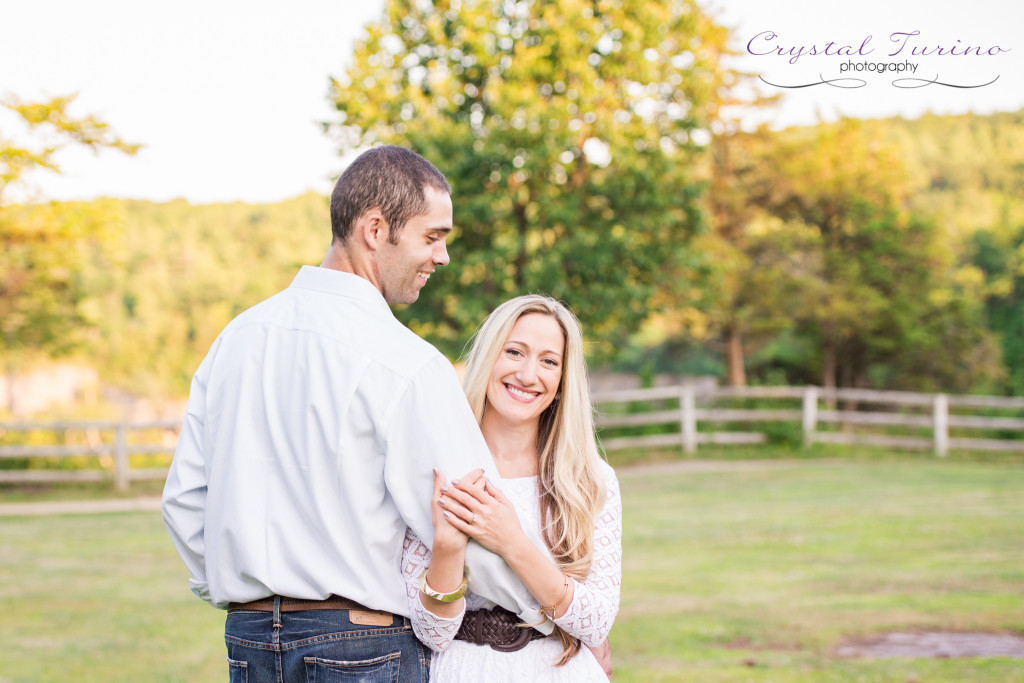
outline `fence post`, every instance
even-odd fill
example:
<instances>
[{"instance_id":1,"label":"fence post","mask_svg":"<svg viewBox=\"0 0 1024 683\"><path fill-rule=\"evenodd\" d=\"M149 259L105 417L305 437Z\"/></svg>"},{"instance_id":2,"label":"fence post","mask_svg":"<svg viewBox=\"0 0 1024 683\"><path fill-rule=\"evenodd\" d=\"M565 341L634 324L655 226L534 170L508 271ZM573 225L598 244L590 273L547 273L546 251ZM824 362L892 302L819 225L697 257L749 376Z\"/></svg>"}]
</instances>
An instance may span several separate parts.
<instances>
[{"instance_id":1,"label":"fence post","mask_svg":"<svg viewBox=\"0 0 1024 683\"><path fill-rule=\"evenodd\" d=\"M935 454L940 457L945 457L948 452L949 445L948 422L948 396L945 394L936 394L934 398L933 407L934 443Z\"/></svg>"},{"instance_id":2,"label":"fence post","mask_svg":"<svg viewBox=\"0 0 1024 683\"><path fill-rule=\"evenodd\" d=\"M804 389L802 408L802 417L803 443L806 448L814 443L814 436L816 428L818 405L818 391L817 387L809 386Z\"/></svg>"},{"instance_id":3,"label":"fence post","mask_svg":"<svg viewBox=\"0 0 1024 683\"><path fill-rule=\"evenodd\" d=\"M126 491L129 486L129 467L126 436L126 426L123 422L117 424L115 433L114 456L114 477L116 490L121 491Z\"/></svg>"},{"instance_id":4,"label":"fence post","mask_svg":"<svg viewBox=\"0 0 1024 683\"><path fill-rule=\"evenodd\" d=\"M692 385L686 384L681 387L680 403L681 417L681 431L683 448L685 453L689 455L696 452L697 444L696 411L695 390Z\"/></svg>"}]
</instances>

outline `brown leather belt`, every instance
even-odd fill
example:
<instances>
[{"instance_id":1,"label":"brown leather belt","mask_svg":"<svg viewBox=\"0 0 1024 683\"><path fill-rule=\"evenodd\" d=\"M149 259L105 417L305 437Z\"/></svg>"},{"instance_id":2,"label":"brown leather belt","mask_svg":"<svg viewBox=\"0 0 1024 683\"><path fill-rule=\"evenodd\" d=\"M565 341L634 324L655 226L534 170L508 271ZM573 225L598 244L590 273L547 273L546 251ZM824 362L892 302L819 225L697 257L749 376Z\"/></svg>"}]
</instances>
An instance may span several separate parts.
<instances>
[{"instance_id":1,"label":"brown leather belt","mask_svg":"<svg viewBox=\"0 0 1024 683\"><path fill-rule=\"evenodd\" d=\"M532 640L547 637L534 628L521 626L518 617L511 612L498 607L489 610L474 610L466 611L460 628L454 638L480 645L489 645L492 649L502 652L513 652L523 649Z\"/></svg>"},{"instance_id":2,"label":"brown leather belt","mask_svg":"<svg viewBox=\"0 0 1024 683\"><path fill-rule=\"evenodd\" d=\"M333 595L324 600L307 600L284 597L280 597L280 612L287 612L319 610L356 610L391 616L389 613L372 610L356 602L340 596ZM229 603L228 611L239 610L270 612L274 610L274 596L245 603Z\"/></svg>"}]
</instances>

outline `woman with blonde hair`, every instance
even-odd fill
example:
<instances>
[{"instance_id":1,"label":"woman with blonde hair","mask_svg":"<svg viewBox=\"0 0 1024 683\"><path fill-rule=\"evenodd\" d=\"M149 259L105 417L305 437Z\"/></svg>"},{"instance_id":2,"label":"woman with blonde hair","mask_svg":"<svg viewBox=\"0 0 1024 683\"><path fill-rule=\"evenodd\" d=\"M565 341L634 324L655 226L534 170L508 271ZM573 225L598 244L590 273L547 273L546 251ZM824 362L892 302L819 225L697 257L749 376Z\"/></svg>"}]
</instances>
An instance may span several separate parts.
<instances>
[{"instance_id":1,"label":"woman with blonde hair","mask_svg":"<svg viewBox=\"0 0 1024 683\"><path fill-rule=\"evenodd\" d=\"M431 666L431 681L605 681L610 673L593 653L605 642L618 609L621 572L621 504L615 471L598 455L581 332L577 318L562 304L546 296L532 295L514 298L495 309L478 331L467 359L464 387L502 481L448 482L436 471L433 501L434 541L430 548L408 531L402 560L416 635L435 652ZM515 615L465 590L464 557L469 537L504 558L535 599L545 622L523 626Z\"/></svg>"}]
</instances>

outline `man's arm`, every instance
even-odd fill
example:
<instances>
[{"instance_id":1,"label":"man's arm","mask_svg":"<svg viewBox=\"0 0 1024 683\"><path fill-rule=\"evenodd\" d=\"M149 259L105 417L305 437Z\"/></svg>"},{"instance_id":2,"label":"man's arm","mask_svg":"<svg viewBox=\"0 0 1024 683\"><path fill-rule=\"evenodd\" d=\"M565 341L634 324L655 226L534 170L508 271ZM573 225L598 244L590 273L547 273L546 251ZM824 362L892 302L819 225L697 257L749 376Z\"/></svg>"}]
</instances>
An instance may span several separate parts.
<instances>
[{"instance_id":1,"label":"man's arm","mask_svg":"<svg viewBox=\"0 0 1024 683\"><path fill-rule=\"evenodd\" d=\"M492 482L500 481L493 459L481 434L450 363L440 356L420 371L396 405L388 429L385 475L386 483L406 523L426 545L433 543L430 504L434 468L440 470L447 480L456 479L473 470L482 468ZM498 604L532 623L544 621L536 607L536 602L502 558L471 541L467 549L466 561L472 591Z\"/></svg>"},{"instance_id":2,"label":"man's arm","mask_svg":"<svg viewBox=\"0 0 1024 683\"><path fill-rule=\"evenodd\" d=\"M203 447L206 416L206 392L205 373L211 360L209 355L197 371L192 381L186 414L184 418L178 443L165 484L162 499L162 510L164 522L174 544L191 575L190 587L194 593L206 601L212 602L206 576L204 537L207 485Z\"/></svg>"}]
</instances>

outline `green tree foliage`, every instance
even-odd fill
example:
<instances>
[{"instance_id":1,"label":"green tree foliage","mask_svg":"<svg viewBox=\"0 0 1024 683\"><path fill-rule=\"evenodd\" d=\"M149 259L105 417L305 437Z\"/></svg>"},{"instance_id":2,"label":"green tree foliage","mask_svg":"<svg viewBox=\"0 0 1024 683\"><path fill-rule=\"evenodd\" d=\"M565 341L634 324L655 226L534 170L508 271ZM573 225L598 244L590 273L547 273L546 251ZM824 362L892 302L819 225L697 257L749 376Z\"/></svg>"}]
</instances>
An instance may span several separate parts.
<instances>
[{"instance_id":1,"label":"green tree foliage","mask_svg":"<svg viewBox=\"0 0 1024 683\"><path fill-rule=\"evenodd\" d=\"M701 223L696 201L700 189L691 170L698 139L715 116L733 76L720 65L727 34L692 0L651 3L638 0L561 0L557 2L490 0L427 3L414 0L389 0L384 20L370 26L348 70L333 83L332 99L341 114L342 150L379 142L408 145L439 165L453 185L456 229L449 249L456 266L432 280L430 295L400 314L415 328L450 352L461 350L469 332L501 301L524 292L543 291L568 302L582 319L589 338L598 342L598 355L609 356L650 312L657 290L685 256L686 244Z\"/></svg>"},{"instance_id":2,"label":"green tree foliage","mask_svg":"<svg viewBox=\"0 0 1024 683\"><path fill-rule=\"evenodd\" d=\"M982 272L985 289L985 310L988 328L998 337L1006 373L1004 391L1010 395L1019 396L1024 395L1024 226L1011 235L993 230L978 230L971 238L973 253L972 262Z\"/></svg>"},{"instance_id":3,"label":"green tree foliage","mask_svg":"<svg viewBox=\"0 0 1024 683\"><path fill-rule=\"evenodd\" d=\"M112 272L119 256L114 246L120 235L121 220L115 205L109 202L76 203L0 207L0 322L0 353L11 362L20 351L37 350L52 355L62 355L74 349L93 332L98 321L96 294L103 290L89 273Z\"/></svg>"},{"instance_id":4,"label":"green tree foliage","mask_svg":"<svg viewBox=\"0 0 1024 683\"><path fill-rule=\"evenodd\" d=\"M302 264L319 264L331 238L327 198L310 193L287 201L263 205L240 203L193 205L181 200L161 204L139 201L119 202L126 227L123 244L126 257L122 266L113 276L115 285L101 301L103 324L100 340L91 355L104 369L104 378L141 394L182 396L187 393L191 377L217 335L234 316L288 286Z\"/></svg>"},{"instance_id":5,"label":"green tree foliage","mask_svg":"<svg viewBox=\"0 0 1024 683\"><path fill-rule=\"evenodd\" d=\"M935 191L919 184L915 149L931 148L933 137L966 125L1000 140L1015 140L1020 122L1000 113L993 125L956 117L889 122L909 137L899 145L878 121L855 124L842 134L825 126L764 136L748 135L707 146L706 168L718 165L703 199L710 229L693 239L673 269L660 271L641 336L621 349L637 369L727 374L720 355L728 349L728 323L738 320L746 369L751 382L821 383L823 366L821 324L829 319L843 327L836 349L836 383L886 388L1023 393L1024 357L1020 330L1024 229L1010 230L996 212L979 211L976 222L948 225L948 213L932 218L920 207L921 194ZM270 205L161 203L116 200L0 206L4 240L2 275L32 297L0 296L0 326L18 331L25 343L18 352L3 348L3 363L35 347L48 356L78 348L77 356L97 368L104 381L140 394L180 397L216 335L232 316L287 286L301 264L318 263L330 238L326 197L312 194ZM445 277L433 278L421 301L402 313L410 316L438 297L437 283L460 278L472 253L464 251ZM842 209L837 250L810 216L823 215ZM1009 182L1015 151L992 157L990 176ZM978 169L986 150L957 150L959 165ZM942 191L962 218L970 215L955 183ZM881 169L878 181L845 166L843 151L860 164ZM994 205L1016 206L1019 195L991 189ZM448 348L456 354L468 337L467 331ZM820 162L803 157L820 150ZM977 189L976 177L962 181ZM973 235L965 246L960 235Z\"/></svg>"},{"instance_id":6,"label":"green tree foliage","mask_svg":"<svg viewBox=\"0 0 1024 683\"><path fill-rule=\"evenodd\" d=\"M711 230L698 238L695 247L702 253L710 268L707 289L711 296L702 304L706 343L721 338L725 357L728 383L733 386L746 385L745 357L771 340L791 323L792 313L788 304L794 296L790 272L794 267L791 237L780 222L768 219L765 206L776 176L772 163L773 140L765 129L755 133L733 132L715 137L710 146L709 160L711 184L706 199Z\"/></svg>"},{"instance_id":7,"label":"green tree foliage","mask_svg":"<svg viewBox=\"0 0 1024 683\"><path fill-rule=\"evenodd\" d=\"M56 156L68 146L82 146L97 151L104 149L116 149L128 154L134 154L140 149L138 145L127 143L115 134L108 124L93 116L77 117L67 112L77 96L72 96L56 97L44 102L26 102L10 95L0 99L1 106L15 113L28 129L32 139L30 144L21 144L0 133L0 206L3 202L5 191L11 186L25 181L25 175L36 168L59 173L60 169Z\"/></svg>"},{"instance_id":8,"label":"green tree foliage","mask_svg":"<svg viewBox=\"0 0 1024 683\"><path fill-rule=\"evenodd\" d=\"M994 372L988 359L976 293L956 282L953 255L932 221L905 211L909 183L897 149L866 136L862 122L846 120L834 125L790 132L781 139L777 153L779 175L768 200L772 213L789 222L802 238L794 247L803 266L790 272L800 291L794 302L794 319L799 327L817 340L820 356L821 381L824 386L894 385L899 386L965 388L984 380Z\"/></svg>"},{"instance_id":9,"label":"green tree foliage","mask_svg":"<svg viewBox=\"0 0 1024 683\"><path fill-rule=\"evenodd\" d=\"M1024 110L983 115L969 114L953 116L926 115L918 119L908 120L897 118L864 122L866 134L875 140L896 146L915 190L908 199L912 211L934 216L940 226L951 238L966 240L978 229L993 229L1009 239L1019 225L1024 224Z\"/></svg>"},{"instance_id":10,"label":"green tree foliage","mask_svg":"<svg viewBox=\"0 0 1024 683\"><path fill-rule=\"evenodd\" d=\"M109 202L12 205L5 201L8 189L27 182L26 175L36 169L60 173L57 156L66 146L77 145L97 150L110 147L132 155L138 149L114 135L107 124L93 117L75 117L67 111L74 97L55 98L45 102L24 102L10 96L0 101L27 129L29 144L19 143L8 135L0 134L0 311L0 354L11 374L15 364L27 354L59 355L71 351L98 329L97 282L87 282L86 272L111 272L118 258L117 248L120 224L116 211Z\"/></svg>"}]
</instances>

